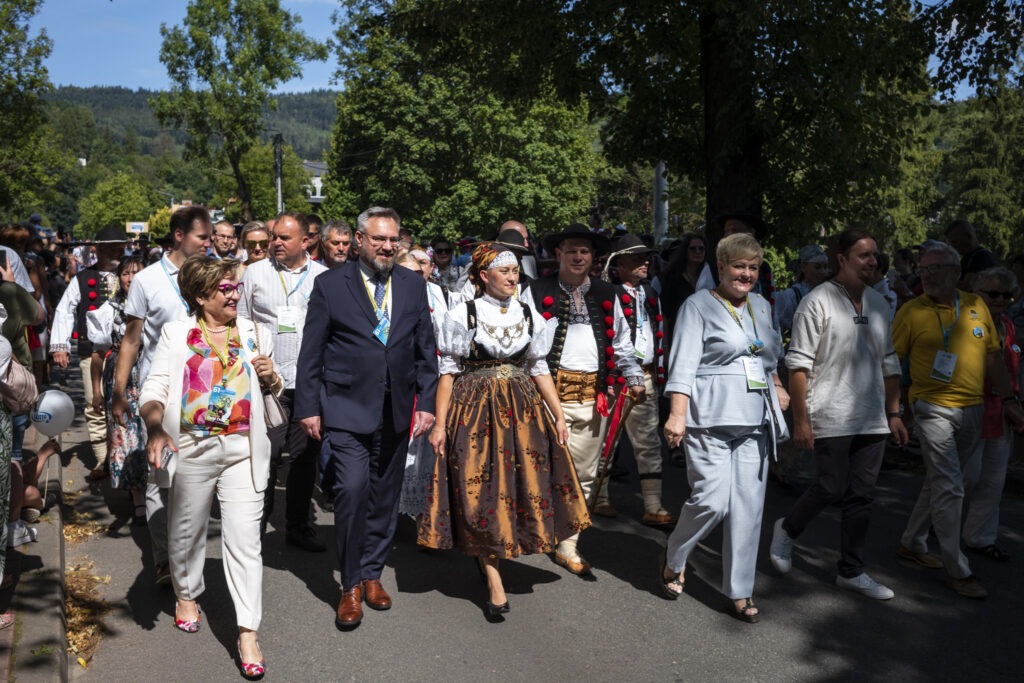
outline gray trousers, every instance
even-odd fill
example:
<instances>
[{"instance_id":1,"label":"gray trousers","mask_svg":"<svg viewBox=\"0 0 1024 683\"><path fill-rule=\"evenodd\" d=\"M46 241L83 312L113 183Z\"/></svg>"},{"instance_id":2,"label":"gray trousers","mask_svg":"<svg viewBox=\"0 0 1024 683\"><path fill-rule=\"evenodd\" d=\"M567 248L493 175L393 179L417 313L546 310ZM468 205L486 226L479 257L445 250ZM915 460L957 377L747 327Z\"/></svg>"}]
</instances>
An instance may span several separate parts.
<instances>
[{"instance_id":1,"label":"gray trousers","mask_svg":"<svg viewBox=\"0 0 1024 683\"><path fill-rule=\"evenodd\" d=\"M901 540L904 547L921 552L926 551L929 526L933 528L939 542L942 560L949 575L954 578L965 578L971 575L969 563L960 546L962 512L964 496L964 472L970 469L972 461L979 456L983 404L961 408L944 407L918 399L913 407L926 473L924 484Z\"/></svg>"},{"instance_id":2,"label":"gray trousers","mask_svg":"<svg viewBox=\"0 0 1024 683\"><path fill-rule=\"evenodd\" d=\"M963 523L962 537L965 544L975 548L984 548L996 543L999 524L999 507L1006 478L1008 465L1013 450L1014 434L1004 419L1003 436L983 440L980 455L972 460L969 466L964 472L967 512Z\"/></svg>"},{"instance_id":3,"label":"gray trousers","mask_svg":"<svg viewBox=\"0 0 1024 683\"><path fill-rule=\"evenodd\" d=\"M768 445L769 436L764 427L743 426L706 429L688 429L684 437L688 478L691 488L691 495L682 508L678 522L667 543L667 562L672 571L682 571L696 545L722 522L723 528L723 575L722 592L733 600L752 596L766 485Z\"/></svg>"}]
</instances>

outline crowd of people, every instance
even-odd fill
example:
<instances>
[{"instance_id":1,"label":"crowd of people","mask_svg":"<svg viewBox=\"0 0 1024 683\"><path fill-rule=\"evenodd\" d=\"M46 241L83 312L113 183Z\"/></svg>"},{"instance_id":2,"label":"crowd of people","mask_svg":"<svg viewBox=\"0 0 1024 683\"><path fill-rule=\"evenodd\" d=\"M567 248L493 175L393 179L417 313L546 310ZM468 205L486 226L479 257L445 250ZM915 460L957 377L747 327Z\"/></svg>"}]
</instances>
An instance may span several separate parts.
<instances>
[{"instance_id":1,"label":"crowd of people","mask_svg":"<svg viewBox=\"0 0 1024 683\"><path fill-rule=\"evenodd\" d=\"M207 527L215 495L220 506L225 577L238 625L238 663L243 677L258 680L267 668L258 637L262 607L261 539L272 525L297 552L325 552L311 517L317 483L332 514L341 581L335 624L342 631L360 626L364 606L386 611L394 602L381 579L400 513L414 517L422 547L459 550L479 565L485 619L503 622L511 610L501 575L501 561L543 552L571 575L592 573L578 542L595 517L618 516L608 481L625 435L632 446L643 504L641 523L671 532L651 582L671 601L685 594L687 560L700 541L722 525L723 591L737 620L756 623L755 571L769 471L787 439L816 464L817 478L771 530L769 557L780 574L788 573L801 533L830 504L842 510L836 586L884 601L895 593L869 576L865 551L875 487L887 445L918 444L928 474L897 550L908 561L946 572L949 588L971 599L987 595L966 553L1000 562L1010 558L998 542L999 505L1015 432L1024 431L1020 362L1022 254L1002 268L965 221L951 223L944 238L893 253L892 268L872 234L852 229L798 249L792 286L777 292L762 247L766 225L746 213L719 216L717 244L700 232L657 246L644 236L574 224L539 240L519 221L509 220L485 238L415 240L392 208L372 207L350 224L292 212L239 226L212 220L204 207L175 210L166 247L131 243L119 228L102 229L88 244L67 244L20 225L0 228L0 301L5 311L0 372L16 361L46 387L49 363L68 368L75 350L86 396L84 413L96 465L90 476L130 495L136 525L148 527L157 583L174 587L176 628L191 634L201 631ZM59 440L48 441L30 461L19 462L27 416L0 407L0 486L15 543L31 534L25 523L48 504L36 486L47 458L60 451ZM666 508L661 491L664 462L686 467L691 493L680 510ZM275 490L285 464L283 513L274 517ZM928 551L929 528L935 531L939 554Z\"/></svg>"}]
</instances>

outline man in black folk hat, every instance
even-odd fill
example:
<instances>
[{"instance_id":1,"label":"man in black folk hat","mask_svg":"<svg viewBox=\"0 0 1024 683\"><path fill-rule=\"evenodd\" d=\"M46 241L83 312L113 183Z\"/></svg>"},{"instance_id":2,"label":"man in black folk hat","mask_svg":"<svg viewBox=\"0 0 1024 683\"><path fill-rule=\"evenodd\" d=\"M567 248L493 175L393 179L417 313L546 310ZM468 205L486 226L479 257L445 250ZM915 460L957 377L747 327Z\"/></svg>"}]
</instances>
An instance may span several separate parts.
<instances>
[{"instance_id":1,"label":"man in black folk hat","mask_svg":"<svg viewBox=\"0 0 1024 683\"><path fill-rule=\"evenodd\" d=\"M608 392L626 385L636 401L642 401L645 395L643 371L635 356L629 324L624 316L620 298L613 286L589 275L595 256L608 253L610 245L606 237L590 232L584 224L572 224L566 231L548 236L544 241L545 248L556 256L560 267L557 274L536 280L530 285L534 304L546 320L557 320L555 338L547 360L556 384L569 432L569 447L583 493L589 498L596 475L604 439L609 408ZM578 535L560 541L554 556L554 561L576 575L589 574L590 566L577 551Z\"/></svg>"},{"instance_id":2,"label":"man in black folk hat","mask_svg":"<svg viewBox=\"0 0 1024 683\"><path fill-rule=\"evenodd\" d=\"M97 479L106 476L107 434L105 413L93 408L93 387L91 371L93 345L87 337L86 322L86 312L98 309L113 293L116 286L115 272L122 257L127 239L124 230L118 227L108 227L98 232L92 243L96 247L97 261L94 265L79 270L70 282L55 310L49 349L55 364L65 369L70 359L70 341L76 338L85 397L84 413L93 451L97 459L97 465L90 474L90 478Z\"/></svg>"},{"instance_id":3,"label":"man in black folk hat","mask_svg":"<svg viewBox=\"0 0 1024 683\"><path fill-rule=\"evenodd\" d=\"M648 282L648 269L651 255L655 250L645 245L638 235L628 234L619 239L616 251L609 256L607 272L610 281L616 284L624 316L628 322L635 356L644 373L644 384L648 396L656 396L655 388L664 382L665 365L664 352L664 322L657 294ZM666 510L662 504L662 448L659 434L660 422L657 400L651 400L625 407L622 418L626 433L632 445L639 475L644 508L642 520L645 525L657 527L674 525L677 518ZM594 507L594 514L607 517L618 516L608 496L609 485L603 485L599 491Z\"/></svg>"}]
</instances>

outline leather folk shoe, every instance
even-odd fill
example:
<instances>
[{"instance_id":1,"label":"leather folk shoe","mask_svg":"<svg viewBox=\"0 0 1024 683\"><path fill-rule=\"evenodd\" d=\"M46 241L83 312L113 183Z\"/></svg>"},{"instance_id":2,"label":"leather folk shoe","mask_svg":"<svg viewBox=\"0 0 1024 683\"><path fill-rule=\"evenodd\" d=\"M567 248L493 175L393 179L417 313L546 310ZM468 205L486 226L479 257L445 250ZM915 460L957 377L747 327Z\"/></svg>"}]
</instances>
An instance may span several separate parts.
<instances>
[{"instance_id":1,"label":"leather folk shoe","mask_svg":"<svg viewBox=\"0 0 1024 683\"><path fill-rule=\"evenodd\" d=\"M577 554L572 557L567 557L555 552L554 557L554 562L564 568L571 573L579 576L583 576L591 574L591 566L587 561Z\"/></svg>"},{"instance_id":2,"label":"leather folk shoe","mask_svg":"<svg viewBox=\"0 0 1024 683\"><path fill-rule=\"evenodd\" d=\"M363 588L365 596L365 601L368 606L376 610L382 611L390 609L392 605L391 597L387 593L378 579L363 581Z\"/></svg>"},{"instance_id":3,"label":"leather folk shoe","mask_svg":"<svg viewBox=\"0 0 1024 683\"><path fill-rule=\"evenodd\" d=\"M655 512L644 512L642 519L642 523L647 526L654 527L666 527L673 526L677 523L678 519L675 515L673 515L663 508Z\"/></svg>"},{"instance_id":4,"label":"leather folk shoe","mask_svg":"<svg viewBox=\"0 0 1024 683\"><path fill-rule=\"evenodd\" d=\"M353 588L342 592L336 616L336 627L341 630L351 630L357 627L361 622L363 614L362 606L363 594L362 585L358 585Z\"/></svg>"}]
</instances>

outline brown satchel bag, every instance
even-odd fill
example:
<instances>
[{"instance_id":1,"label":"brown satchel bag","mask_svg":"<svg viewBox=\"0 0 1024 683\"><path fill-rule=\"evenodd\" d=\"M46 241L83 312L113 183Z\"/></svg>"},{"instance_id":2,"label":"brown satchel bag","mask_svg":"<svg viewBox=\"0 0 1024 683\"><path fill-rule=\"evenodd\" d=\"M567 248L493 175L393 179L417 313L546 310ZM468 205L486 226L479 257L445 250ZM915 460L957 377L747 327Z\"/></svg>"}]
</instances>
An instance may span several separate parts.
<instances>
[{"instance_id":1,"label":"brown satchel bag","mask_svg":"<svg viewBox=\"0 0 1024 683\"><path fill-rule=\"evenodd\" d=\"M34 376L30 370L26 368L12 356L9 362L9 367L6 375L0 382L0 397L7 408L12 415L26 413L30 411L38 395L38 391Z\"/></svg>"}]
</instances>

